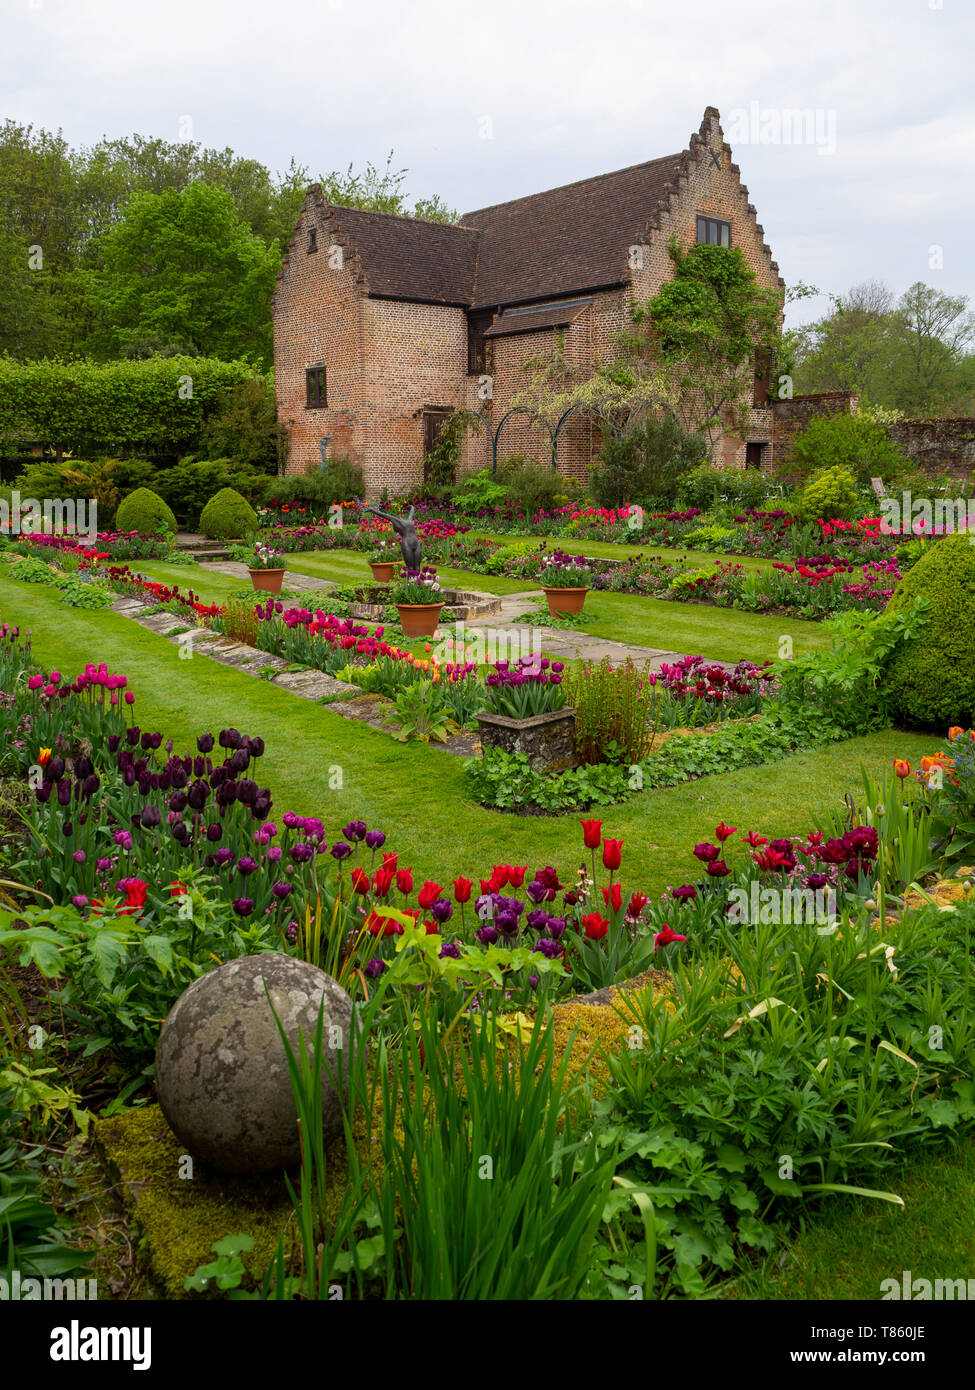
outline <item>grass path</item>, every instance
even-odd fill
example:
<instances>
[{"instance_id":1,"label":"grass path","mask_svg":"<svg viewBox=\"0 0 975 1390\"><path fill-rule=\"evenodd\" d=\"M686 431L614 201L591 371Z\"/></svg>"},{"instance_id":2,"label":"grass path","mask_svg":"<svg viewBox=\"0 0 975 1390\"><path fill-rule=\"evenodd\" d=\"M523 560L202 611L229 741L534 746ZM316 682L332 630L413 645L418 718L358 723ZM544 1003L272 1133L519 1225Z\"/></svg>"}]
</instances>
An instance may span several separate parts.
<instances>
[{"instance_id":1,"label":"grass path","mask_svg":"<svg viewBox=\"0 0 975 1390\"><path fill-rule=\"evenodd\" d=\"M174 738L177 748L190 747L199 732L231 725L266 740L268 750L260 765L260 779L272 788L278 815L288 809L321 816L333 833L354 816L385 832L403 861L427 876L465 873L472 878L489 863L551 864L571 878L579 862L581 839L577 816L522 818L487 810L465 798L462 760L419 744L400 745L382 734L203 657L181 660L176 645L110 611L70 610L51 589L19 584L0 575L0 615L32 632L36 659L74 674L89 661L106 661L113 670L125 672L136 695L136 721ZM643 795L602 812L608 834L625 839L625 882L653 892L698 874L692 845L711 836L719 820L774 836L812 829L813 817L838 805L846 791L858 789L861 758L876 775L897 755L916 761L931 745L928 737L885 731L755 769L746 769ZM704 609L709 614L714 647L724 615ZM331 788L336 769L341 769L342 786Z\"/></svg>"}]
</instances>

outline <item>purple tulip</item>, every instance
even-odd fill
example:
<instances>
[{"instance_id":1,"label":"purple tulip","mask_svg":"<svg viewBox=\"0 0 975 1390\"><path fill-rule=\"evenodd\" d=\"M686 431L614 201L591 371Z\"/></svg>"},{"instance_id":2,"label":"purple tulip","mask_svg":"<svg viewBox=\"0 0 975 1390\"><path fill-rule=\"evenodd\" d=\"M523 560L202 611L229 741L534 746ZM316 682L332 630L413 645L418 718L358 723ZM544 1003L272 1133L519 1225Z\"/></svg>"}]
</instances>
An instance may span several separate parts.
<instances>
[{"instance_id":1,"label":"purple tulip","mask_svg":"<svg viewBox=\"0 0 975 1390\"><path fill-rule=\"evenodd\" d=\"M273 894L280 902L291 893L294 887L289 883L280 881L274 883L271 890Z\"/></svg>"},{"instance_id":2,"label":"purple tulip","mask_svg":"<svg viewBox=\"0 0 975 1390\"><path fill-rule=\"evenodd\" d=\"M461 959L461 954L460 947L456 941L449 941L443 943L439 953L439 958L444 958Z\"/></svg>"},{"instance_id":3,"label":"purple tulip","mask_svg":"<svg viewBox=\"0 0 975 1390\"><path fill-rule=\"evenodd\" d=\"M254 907L253 901L245 897L233 899L233 909L239 916L244 917L252 914Z\"/></svg>"},{"instance_id":4,"label":"purple tulip","mask_svg":"<svg viewBox=\"0 0 975 1390\"><path fill-rule=\"evenodd\" d=\"M353 853L351 846L341 840L332 846L331 853L332 857L339 861L341 861Z\"/></svg>"},{"instance_id":5,"label":"purple tulip","mask_svg":"<svg viewBox=\"0 0 975 1390\"><path fill-rule=\"evenodd\" d=\"M441 925L449 920L453 913L453 906L451 902L444 898L437 898L430 906L429 910L431 915L436 922Z\"/></svg>"},{"instance_id":6,"label":"purple tulip","mask_svg":"<svg viewBox=\"0 0 975 1390\"><path fill-rule=\"evenodd\" d=\"M249 856L245 856L240 858L237 863L237 872L243 876L246 876L254 872L257 868L257 862Z\"/></svg>"},{"instance_id":7,"label":"purple tulip","mask_svg":"<svg viewBox=\"0 0 975 1390\"><path fill-rule=\"evenodd\" d=\"M370 850L376 850L382 847L386 841L386 836L384 832L376 831L368 831L365 836L365 843Z\"/></svg>"},{"instance_id":8,"label":"purple tulip","mask_svg":"<svg viewBox=\"0 0 975 1390\"><path fill-rule=\"evenodd\" d=\"M491 945L498 941L499 933L496 927L489 923L486 923L475 932L476 939L484 945Z\"/></svg>"},{"instance_id":9,"label":"purple tulip","mask_svg":"<svg viewBox=\"0 0 975 1390\"><path fill-rule=\"evenodd\" d=\"M385 962L378 958L372 958L367 964L365 968L365 974L371 978L376 979L385 971L386 967Z\"/></svg>"}]
</instances>

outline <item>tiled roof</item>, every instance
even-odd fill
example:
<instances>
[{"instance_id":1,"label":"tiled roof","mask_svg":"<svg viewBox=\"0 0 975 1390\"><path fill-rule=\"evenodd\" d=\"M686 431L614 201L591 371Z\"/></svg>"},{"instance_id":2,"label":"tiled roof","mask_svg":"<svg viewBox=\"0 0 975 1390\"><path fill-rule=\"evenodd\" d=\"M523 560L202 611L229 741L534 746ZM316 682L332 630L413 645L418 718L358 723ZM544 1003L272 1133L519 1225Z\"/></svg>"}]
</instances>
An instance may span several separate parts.
<instances>
[{"instance_id":1,"label":"tiled roof","mask_svg":"<svg viewBox=\"0 0 975 1390\"><path fill-rule=\"evenodd\" d=\"M340 243L356 256L370 295L421 302L468 306L472 299L478 234L468 228L323 203L321 207L330 227Z\"/></svg>"},{"instance_id":2,"label":"tiled roof","mask_svg":"<svg viewBox=\"0 0 975 1390\"><path fill-rule=\"evenodd\" d=\"M626 276L628 248L642 238L649 220L666 198L687 156L679 153L464 215L460 225L481 232L473 307L523 302L622 283Z\"/></svg>"},{"instance_id":3,"label":"tiled roof","mask_svg":"<svg viewBox=\"0 0 975 1390\"><path fill-rule=\"evenodd\" d=\"M593 300L589 299L584 302L572 301L564 304L542 307L532 312L506 313L496 317L484 334L485 338L508 336L542 329L566 326L574 321Z\"/></svg>"}]
</instances>

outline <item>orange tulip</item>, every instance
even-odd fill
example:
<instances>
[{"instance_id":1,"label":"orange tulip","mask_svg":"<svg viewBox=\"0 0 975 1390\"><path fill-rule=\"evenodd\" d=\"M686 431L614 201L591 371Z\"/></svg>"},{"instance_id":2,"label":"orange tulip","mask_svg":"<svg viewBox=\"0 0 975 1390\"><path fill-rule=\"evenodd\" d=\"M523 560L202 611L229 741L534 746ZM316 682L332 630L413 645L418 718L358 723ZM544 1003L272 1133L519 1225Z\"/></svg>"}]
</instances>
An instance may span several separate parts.
<instances>
[{"instance_id":1,"label":"orange tulip","mask_svg":"<svg viewBox=\"0 0 975 1390\"><path fill-rule=\"evenodd\" d=\"M38 764L43 767L47 765L51 757L52 749L40 747L38 758Z\"/></svg>"},{"instance_id":2,"label":"orange tulip","mask_svg":"<svg viewBox=\"0 0 975 1390\"><path fill-rule=\"evenodd\" d=\"M954 768L955 764L954 760L942 753L922 757L921 762L921 769L924 773L931 771L934 767L939 766L946 768Z\"/></svg>"},{"instance_id":3,"label":"orange tulip","mask_svg":"<svg viewBox=\"0 0 975 1390\"><path fill-rule=\"evenodd\" d=\"M949 741L953 741L962 737L965 731L961 726L954 726L948 729L948 737Z\"/></svg>"},{"instance_id":4,"label":"orange tulip","mask_svg":"<svg viewBox=\"0 0 975 1390\"><path fill-rule=\"evenodd\" d=\"M893 763L893 767L897 777L903 779L909 776L911 771L911 767L908 761L900 759L895 759Z\"/></svg>"}]
</instances>

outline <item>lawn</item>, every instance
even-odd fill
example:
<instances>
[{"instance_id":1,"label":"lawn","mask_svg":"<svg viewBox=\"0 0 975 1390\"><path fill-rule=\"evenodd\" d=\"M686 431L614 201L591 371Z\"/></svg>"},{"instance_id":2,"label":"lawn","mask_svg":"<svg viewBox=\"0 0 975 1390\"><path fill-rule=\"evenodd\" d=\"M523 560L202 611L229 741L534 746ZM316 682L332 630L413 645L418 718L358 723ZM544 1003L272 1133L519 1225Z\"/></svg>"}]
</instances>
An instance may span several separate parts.
<instances>
[{"instance_id":1,"label":"lawn","mask_svg":"<svg viewBox=\"0 0 975 1390\"><path fill-rule=\"evenodd\" d=\"M266 740L268 750L260 765L261 780L272 788L277 809L321 816L333 832L352 817L386 832L391 846L422 875L473 873L489 862L555 865L565 877L575 874L579 833L576 816L520 818L484 809L464 797L462 759L424 745L395 743L386 735L203 657L181 660L176 645L112 612L67 609L53 591L0 578L0 612L5 619L34 630L34 654L39 661L71 672L99 659L126 673L137 698L134 712L140 725L172 735L178 748L190 746L199 732L231 725ZM698 875L700 867L690 851L696 842L710 837L719 820L774 836L799 833L859 785L861 759L876 774L898 755L915 761L930 747L930 738L885 731L755 769L747 769L640 795L603 813L608 834L625 839L627 878L653 891ZM712 655L725 622L744 616L701 609L710 622ZM336 767L342 771L342 787L331 787Z\"/></svg>"}]
</instances>

